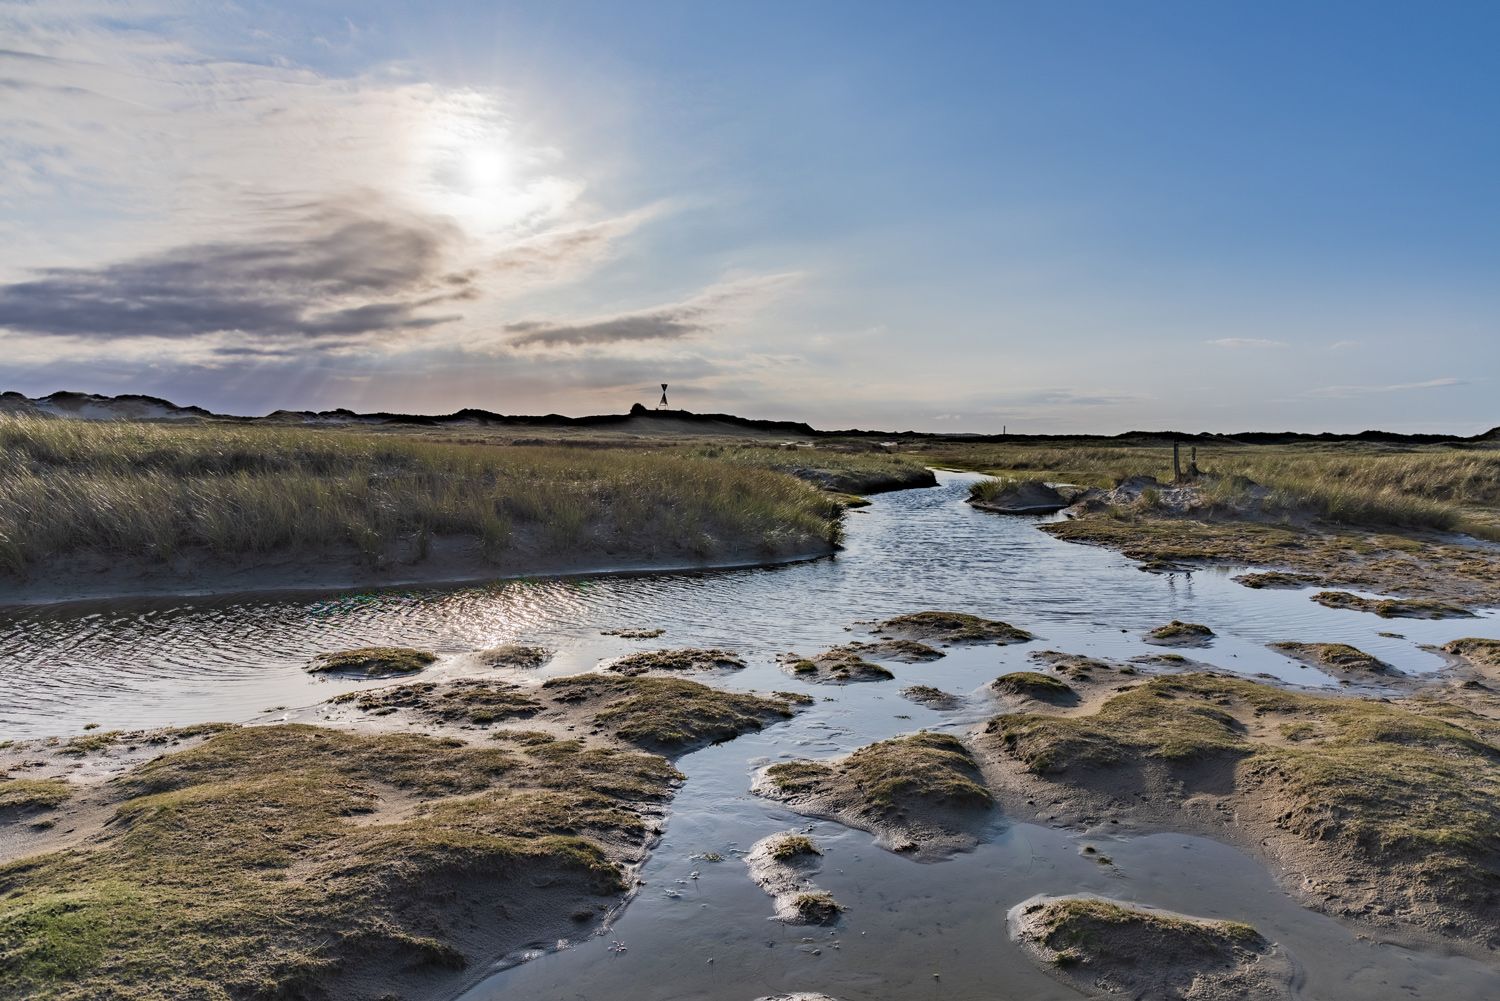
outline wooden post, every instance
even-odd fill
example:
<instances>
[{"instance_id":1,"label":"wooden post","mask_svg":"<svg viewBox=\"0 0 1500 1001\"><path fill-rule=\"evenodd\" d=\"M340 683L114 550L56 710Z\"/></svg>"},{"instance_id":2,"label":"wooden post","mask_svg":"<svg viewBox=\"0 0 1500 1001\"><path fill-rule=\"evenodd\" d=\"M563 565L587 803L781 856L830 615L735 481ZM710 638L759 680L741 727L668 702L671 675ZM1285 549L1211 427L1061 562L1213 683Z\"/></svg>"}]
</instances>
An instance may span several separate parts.
<instances>
[{"instance_id":1,"label":"wooden post","mask_svg":"<svg viewBox=\"0 0 1500 1001\"><path fill-rule=\"evenodd\" d=\"M1180 443L1174 440L1173 445L1173 456L1174 482L1182 482L1183 476L1180 461Z\"/></svg>"}]
</instances>

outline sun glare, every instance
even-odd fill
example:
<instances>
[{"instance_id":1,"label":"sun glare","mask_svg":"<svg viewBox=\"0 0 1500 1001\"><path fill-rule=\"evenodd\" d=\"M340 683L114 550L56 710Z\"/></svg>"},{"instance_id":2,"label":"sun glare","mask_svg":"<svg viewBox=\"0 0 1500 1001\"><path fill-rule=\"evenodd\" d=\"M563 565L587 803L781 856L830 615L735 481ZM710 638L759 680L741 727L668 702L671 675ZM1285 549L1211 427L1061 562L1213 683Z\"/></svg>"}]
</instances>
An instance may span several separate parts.
<instances>
[{"instance_id":1,"label":"sun glare","mask_svg":"<svg viewBox=\"0 0 1500 1001\"><path fill-rule=\"evenodd\" d=\"M425 128L415 141L424 170L423 195L433 209L454 219L476 235L510 232L560 218L579 195L579 184L556 174L556 151L530 148L516 139L509 121L490 96L467 92L450 95L436 106Z\"/></svg>"}]
</instances>

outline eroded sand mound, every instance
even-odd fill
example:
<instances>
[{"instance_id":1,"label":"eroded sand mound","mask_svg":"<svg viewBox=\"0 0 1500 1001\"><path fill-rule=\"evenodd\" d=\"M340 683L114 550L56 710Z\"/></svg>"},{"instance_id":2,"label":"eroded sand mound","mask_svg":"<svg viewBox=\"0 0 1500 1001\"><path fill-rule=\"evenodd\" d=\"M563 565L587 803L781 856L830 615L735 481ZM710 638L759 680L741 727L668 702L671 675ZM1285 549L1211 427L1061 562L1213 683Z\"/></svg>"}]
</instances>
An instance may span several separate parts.
<instances>
[{"instance_id":1,"label":"eroded sand mound","mask_svg":"<svg viewBox=\"0 0 1500 1001\"><path fill-rule=\"evenodd\" d=\"M1291 998L1295 966L1282 948L1265 940L1253 927L1237 922L1205 919L1090 895L1056 897L1036 896L1016 906L1007 915L1011 934L1036 961L1065 981L1087 992L1166 1001L1276 1001Z\"/></svg>"},{"instance_id":2,"label":"eroded sand mound","mask_svg":"<svg viewBox=\"0 0 1500 1001\"><path fill-rule=\"evenodd\" d=\"M1057 512L1070 505L1071 499L1050 485L1040 480L1003 481L998 480L976 483L967 502L978 509L1004 514L1023 515L1037 515Z\"/></svg>"},{"instance_id":3,"label":"eroded sand mound","mask_svg":"<svg viewBox=\"0 0 1500 1001\"><path fill-rule=\"evenodd\" d=\"M880 846L928 860L973 847L990 813L992 798L970 753L960 741L948 735L925 731L872 744L831 762L793 761L771 765L758 776L753 791L785 802L802 814L830 819L871 832Z\"/></svg>"},{"instance_id":4,"label":"eroded sand mound","mask_svg":"<svg viewBox=\"0 0 1500 1001\"><path fill-rule=\"evenodd\" d=\"M1305 665L1327 671L1341 678L1361 678L1376 675L1400 674L1391 665L1350 645L1339 643L1278 642L1270 644L1271 648Z\"/></svg>"},{"instance_id":5,"label":"eroded sand mound","mask_svg":"<svg viewBox=\"0 0 1500 1001\"><path fill-rule=\"evenodd\" d=\"M821 889L812 881L812 876L821 866L822 852L810 838L797 832L785 832L770 836L756 843L745 858L752 880L774 899L777 919L785 923L799 925L835 923L843 909L826 890Z\"/></svg>"},{"instance_id":6,"label":"eroded sand mound","mask_svg":"<svg viewBox=\"0 0 1500 1001\"><path fill-rule=\"evenodd\" d=\"M784 654L780 659L783 668L794 676L806 681L829 684L841 684L890 680L895 676L889 669L866 659L850 647L835 647L811 657L804 657L795 653Z\"/></svg>"}]
</instances>

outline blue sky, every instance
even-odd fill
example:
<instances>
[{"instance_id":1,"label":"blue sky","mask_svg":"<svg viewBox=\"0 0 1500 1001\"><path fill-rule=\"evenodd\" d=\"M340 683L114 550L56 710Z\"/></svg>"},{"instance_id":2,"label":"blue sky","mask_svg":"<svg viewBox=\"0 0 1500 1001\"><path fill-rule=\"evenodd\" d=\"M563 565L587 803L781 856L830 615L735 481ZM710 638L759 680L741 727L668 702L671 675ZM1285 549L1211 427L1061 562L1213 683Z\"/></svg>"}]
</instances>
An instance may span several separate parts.
<instances>
[{"instance_id":1,"label":"blue sky","mask_svg":"<svg viewBox=\"0 0 1500 1001\"><path fill-rule=\"evenodd\" d=\"M1500 9L1491 4L1092 3L661 3L207 3L0 2L0 383L33 394L59 388L149 393L238 413L286 407L582 413L620 410L670 381L675 405L845 427L1110 432L1132 428L1480 431L1500 422L1494 377L1500 370L1500 118Z\"/></svg>"}]
</instances>

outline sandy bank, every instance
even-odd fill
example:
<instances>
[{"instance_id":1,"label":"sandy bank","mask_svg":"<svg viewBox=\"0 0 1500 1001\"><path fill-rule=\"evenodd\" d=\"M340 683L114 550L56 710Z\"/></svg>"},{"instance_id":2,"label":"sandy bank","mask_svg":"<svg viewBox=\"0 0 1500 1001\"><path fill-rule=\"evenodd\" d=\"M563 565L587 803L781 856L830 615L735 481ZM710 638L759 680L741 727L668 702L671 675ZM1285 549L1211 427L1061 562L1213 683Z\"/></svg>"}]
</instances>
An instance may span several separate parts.
<instances>
[{"instance_id":1,"label":"sandy bank","mask_svg":"<svg viewBox=\"0 0 1500 1001\"><path fill-rule=\"evenodd\" d=\"M1242 923L1206 919L1091 895L1052 897L1043 895L1028 899L1010 910L1007 917L1010 933L1036 962L1065 983L1086 992L1167 1001L1280 1001L1294 997L1295 965L1285 951Z\"/></svg>"},{"instance_id":2,"label":"sandy bank","mask_svg":"<svg viewBox=\"0 0 1500 1001\"><path fill-rule=\"evenodd\" d=\"M973 743L991 788L1010 815L1089 830L1182 830L1226 840L1265 860L1292 894L1307 905L1405 941L1419 941L1490 954L1500 943L1500 705L1491 689L1442 678L1424 682L1397 676L1406 696L1368 699L1295 691L1222 674L1194 673L1130 679L1124 667L1097 661L1069 677L1082 699L1074 709L1031 702L1024 711L998 715L981 729Z\"/></svg>"},{"instance_id":3,"label":"sandy bank","mask_svg":"<svg viewBox=\"0 0 1500 1001\"><path fill-rule=\"evenodd\" d=\"M626 899L680 777L667 757L785 719L796 702L715 690L684 679L592 675L524 687L493 678L414 683L358 692L313 709L328 725L213 726L0 745L0 878L9 890L0 904L0 996L13 997L231 998L317 996L337 1001L395 994L411 1000L450 997L504 957L596 933Z\"/></svg>"}]
</instances>

